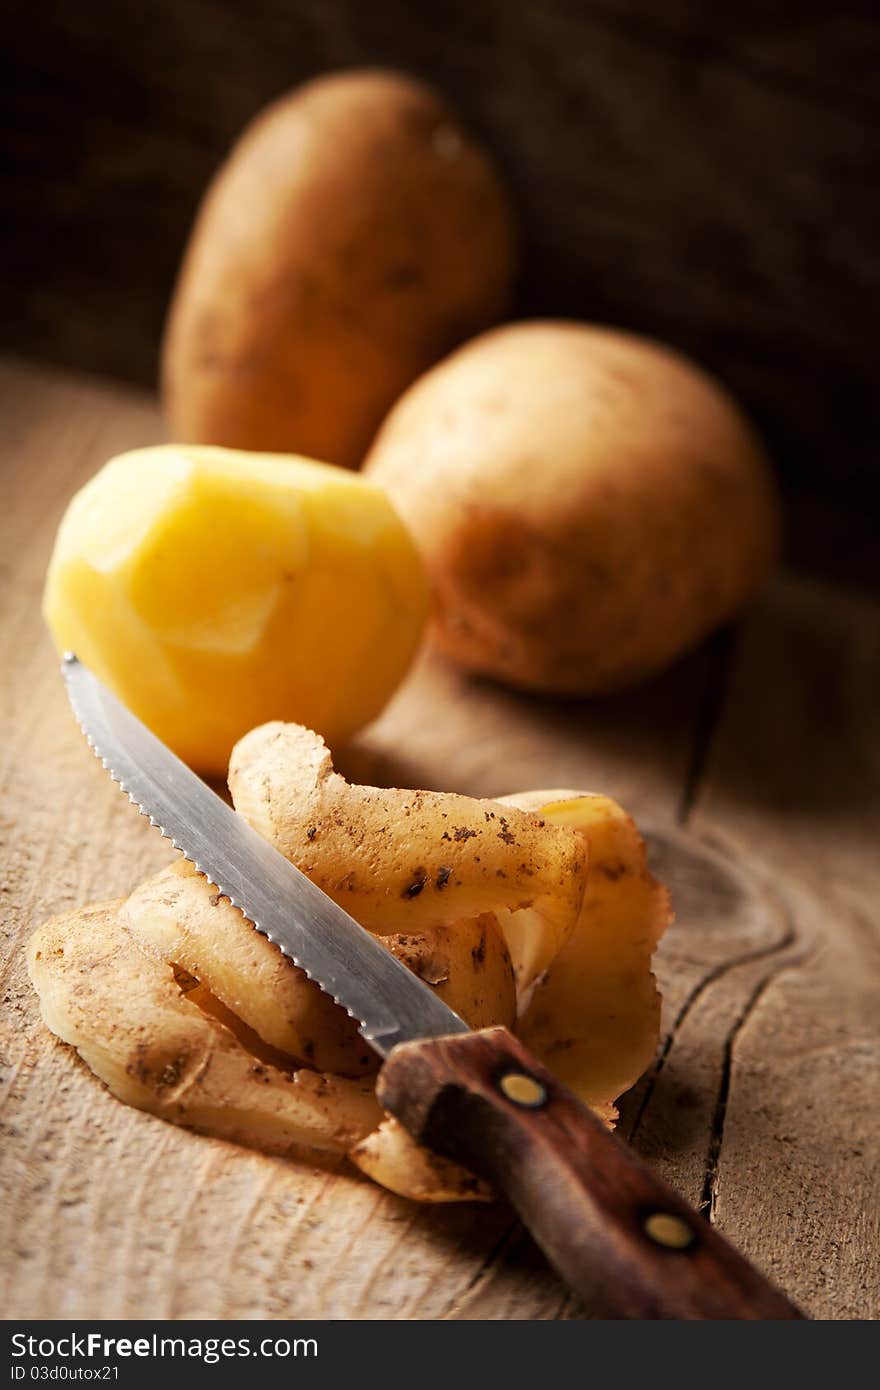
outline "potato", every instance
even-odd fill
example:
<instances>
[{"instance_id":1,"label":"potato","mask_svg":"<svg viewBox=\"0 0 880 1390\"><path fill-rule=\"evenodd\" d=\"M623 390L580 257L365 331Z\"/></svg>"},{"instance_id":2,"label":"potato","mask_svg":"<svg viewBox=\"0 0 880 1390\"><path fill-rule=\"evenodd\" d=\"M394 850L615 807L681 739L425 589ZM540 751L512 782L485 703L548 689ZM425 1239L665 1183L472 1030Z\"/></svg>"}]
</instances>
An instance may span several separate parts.
<instances>
[{"instance_id":1,"label":"potato","mask_svg":"<svg viewBox=\"0 0 880 1390\"><path fill-rule=\"evenodd\" d=\"M365 472L387 490L421 548L437 600L430 634L437 645L465 666L529 690L574 695L613 691L658 671L739 609L766 576L777 545L777 510L773 483L760 445L734 404L721 388L683 358L655 344L612 330L569 322L529 322L498 329L465 346L418 381L393 409L369 453Z\"/></svg>"},{"instance_id":2,"label":"potato","mask_svg":"<svg viewBox=\"0 0 880 1390\"><path fill-rule=\"evenodd\" d=\"M173 438L257 450L296 452L345 466L358 466L384 414L407 385L455 345L500 319L507 310L517 262L516 240L506 198L489 159L434 92L416 81L376 70L321 76L270 106L247 128L206 194L184 261L166 330L162 374L165 409Z\"/></svg>"},{"instance_id":3,"label":"potato","mask_svg":"<svg viewBox=\"0 0 880 1390\"><path fill-rule=\"evenodd\" d=\"M214 448L165 446L128 453L110 461L72 500L61 524L46 581L43 611L59 650L72 649L180 756L203 771L223 774L234 741L255 724L274 716L306 720L333 741L343 740L377 714L402 678L421 635L427 602L424 572L412 541L381 490L346 471L292 457L246 454Z\"/></svg>"},{"instance_id":4,"label":"potato","mask_svg":"<svg viewBox=\"0 0 880 1390\"><path fill-rule=\"evenodd\" d=\"M659 1000L650 967L652 951L670 916L667 894L646 872L642 841L629 818L607 797L565 792L530 793L492 803L451 795L352 787L334 772L320 740L307 730L271 725L237 745L232 781L253 822L475 1028L505 1023L518 1033L609 1124L615 1119L614 1099L645 1068L658 1040ZM118 1098L172 1121L275 1153L294 1154L307 1147L346 1154L354 1166L397 1193L429 1202L484 1199L492 1194L471 1173L419 1147L376 1103L372 1075L378 1064L349 1016L265 939L188 864L177 862L123 900L67 914L40 927L29 943L29 968L48 1027L73 1046ZM450 876L439 889L434 875L416 895L400 892L399 867L414 855L427 867L439 844L451 855ZM455 838L449 826L472 832Z\"/></svg>"}]
</instances>

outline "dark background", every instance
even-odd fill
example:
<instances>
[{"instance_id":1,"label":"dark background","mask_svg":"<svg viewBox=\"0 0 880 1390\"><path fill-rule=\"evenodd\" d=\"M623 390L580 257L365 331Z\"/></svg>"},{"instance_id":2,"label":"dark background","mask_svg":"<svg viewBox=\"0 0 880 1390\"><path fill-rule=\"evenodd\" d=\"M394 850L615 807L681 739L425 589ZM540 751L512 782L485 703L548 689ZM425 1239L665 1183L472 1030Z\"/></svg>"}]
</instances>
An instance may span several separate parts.
<instances>
[{"instance_id":1,"label":"dark background","mask_svg":"<svg viewBox=\"0 0 880 1390\"><path fill-rule=\"evenodd\" d=\"M676 344L713 370L743 399L764 431L789 494L793 560L858 581L877 579L877 342L880 207L874 134L880 97L880 12L873 3L745 2L719 7L697 0L475 0L431 4L400 0L128 0L45 0L15 6L5 22L8 175L0 210L9 242L0 303L6 347L16 353L148 385L155 382L158 342L174 273L200 193L231 141L261 105L304 78L331 67L393 65L434 81L493 150L513 189L528 246L519 312L585 317L638 329Z\"/></svg>"}]
</instances>

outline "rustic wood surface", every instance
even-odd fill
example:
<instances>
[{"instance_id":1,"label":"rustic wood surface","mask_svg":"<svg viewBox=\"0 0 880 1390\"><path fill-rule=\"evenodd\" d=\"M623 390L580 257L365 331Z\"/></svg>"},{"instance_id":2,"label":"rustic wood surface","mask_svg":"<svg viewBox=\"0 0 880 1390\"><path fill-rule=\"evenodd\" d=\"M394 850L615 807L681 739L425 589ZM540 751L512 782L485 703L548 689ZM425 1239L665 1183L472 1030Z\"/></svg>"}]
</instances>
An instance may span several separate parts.
<instances>
[{"instance_id":1,"label":"rustic wood surface","mask_svg":"<svg viewBox=\"0 0 880 1390\"><path fill-rule=\"evenodd\" d=\"M789 575L780 579L738 632L721 636L649 688L618 700L560 705L514 696L425 658L382 719L339 759L346 772L367 779L491 794L532 786L587 786L616 795L650 829L655 867L671 881L679 916L658 958L665 1003L663 1043L651 1071L623 1102L622 1131L652 1165L810 1313L823 1318L878 1316L880 978L878 837L880 622L875 604ZM550 1318L582 1315L505 1207L418 1208L334 1166L298 1166L188 1133L118 1104L72 1053L43 1029L23 965L23 944L32 927L55 911L125 891L168 859L167 847L119 796L88 752L66 708L52 650L38 618L42 579L55 527L72 489L114 452L158 439L161 427L151 401L121 389L7 362L0 373L4 501L2 516L2 888L3 980L0 1184L0 1305L7 1317L238 1317Z\"/></svg>"}]
</instances>

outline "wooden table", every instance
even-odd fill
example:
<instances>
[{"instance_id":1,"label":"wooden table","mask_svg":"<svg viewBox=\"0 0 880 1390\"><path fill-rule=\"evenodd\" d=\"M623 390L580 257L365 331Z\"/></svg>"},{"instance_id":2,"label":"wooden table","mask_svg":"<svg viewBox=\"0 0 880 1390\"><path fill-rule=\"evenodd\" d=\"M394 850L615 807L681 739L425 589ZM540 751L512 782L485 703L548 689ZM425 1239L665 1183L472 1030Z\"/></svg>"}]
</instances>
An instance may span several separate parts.
<instances>
[{"instance_id":1,"label":"wooden table","mask_svg":"<svg viewBox=\"0 0 880 1390\"><path fill-rule=\"evenodd\" d=\"M496 794L531 786L600 788L621 800L650 832L655 867L670 880L679 916L658 957L664 1000L664 1041L649 1073L622 1104L622 1131L652 1163L815 1317L861 1318L879 1315L880 1028L879 611L865 598L785 574L737 632L721 635L662 679L625 698L567 705L516 696L425 657L382 719L338 762L360 780ZM91 758L68 711L38 608L54 528L72 491L111 454L161 438L161 423L150 399L111 386L9 362L1 370L3 470L2 772L3 836L2 1206L0 1210L0 1304L6 1317L548 1318L582 1316L506 1208L419 1208L333 1166L305 1167L185 1132L117 1103L72 1052L45 1032L24 968L22 946L33 926L57 911L129 889L168 859L168 847L131 810Z\"/></svg>"}]
</instances>

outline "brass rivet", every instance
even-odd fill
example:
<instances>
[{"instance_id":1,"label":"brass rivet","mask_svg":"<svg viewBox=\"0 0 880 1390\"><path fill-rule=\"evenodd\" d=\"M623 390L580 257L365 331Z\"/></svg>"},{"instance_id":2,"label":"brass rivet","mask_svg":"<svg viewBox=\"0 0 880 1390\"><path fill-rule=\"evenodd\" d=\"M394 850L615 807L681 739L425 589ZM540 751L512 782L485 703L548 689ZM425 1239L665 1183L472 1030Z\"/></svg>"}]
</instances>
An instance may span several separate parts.
<instances>
[{"instance_id":1,"label":"brass rivet","mask_svg":"<svg viewBox=\"0 0 880 1390\"><path fill-rule=\"evenodd\" d=\"M543 1085L530 1075L522 1073L511 1072L504 1075L500 1080L500 1088L507 1098L516 1104L529 1108L537 1108L546 1103L547 1093Z\"/></svg>"},{"instance_id":2,"label":"brass rivet","mask_svg":"<svg viewBox=\"0 0 880 1390\"><path fill-rule=\"evenodd\" d=\"M671 1213L654 1212L644 1220L644 1229L649 1238L656 1243L669 1249L682 1250L690 1246L695 1239L695 1233L689 1224L678 1216Z\"/></svg>"}]
</instances>

